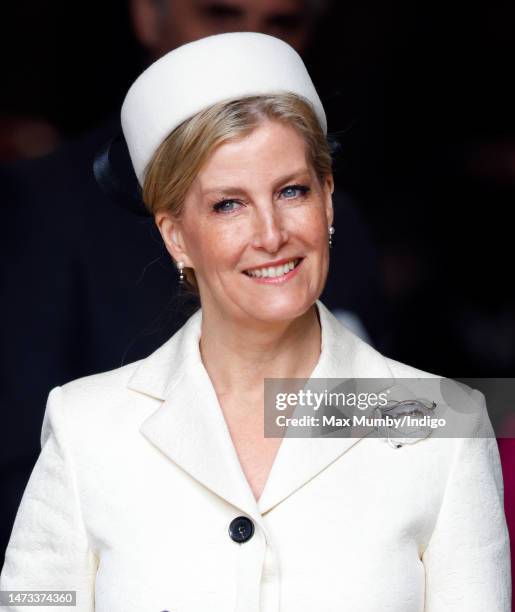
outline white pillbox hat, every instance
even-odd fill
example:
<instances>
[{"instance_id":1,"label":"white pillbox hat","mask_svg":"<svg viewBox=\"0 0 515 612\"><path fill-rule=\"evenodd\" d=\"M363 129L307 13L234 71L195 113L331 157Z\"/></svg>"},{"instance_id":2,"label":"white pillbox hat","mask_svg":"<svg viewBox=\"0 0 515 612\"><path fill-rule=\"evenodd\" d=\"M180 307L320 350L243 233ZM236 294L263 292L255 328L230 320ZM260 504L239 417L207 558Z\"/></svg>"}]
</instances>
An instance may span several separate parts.
<instances>
[{"instance_id":1,"label":"white pillbox hat","mask_svg":"<svg viewBox=\"0 0 515 612\"><path fill-rule=\"evenodd\" d=\"M296 51L284 41L265 34L250 32L234 32L209 36L184 45L173 50L156 61L137 78L128 91L121 109L121 125L138 182L143 185L146 168L158 147L173 130L184 121L217 102L262 94L289 92L295 93L310 102L317 116L324 134L327 134L327 122L323 106L302 60Z\"/></svg>"}]
</instances>

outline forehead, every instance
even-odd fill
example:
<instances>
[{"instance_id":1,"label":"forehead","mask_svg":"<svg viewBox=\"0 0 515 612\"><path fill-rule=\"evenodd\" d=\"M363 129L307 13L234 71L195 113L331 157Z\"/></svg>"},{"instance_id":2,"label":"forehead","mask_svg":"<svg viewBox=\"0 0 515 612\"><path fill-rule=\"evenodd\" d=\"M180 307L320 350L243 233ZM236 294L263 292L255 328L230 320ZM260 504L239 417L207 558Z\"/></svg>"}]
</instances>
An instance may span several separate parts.
<instances>
[{"instance_id":1,"label":"forehead","mask_svg":"<svg viewBox=\"0 0 515 612\"><path fill-rule=\"evenodd\" d=\"M198 177L200 181L221 175L226 175L230 173L244 175L262 174L279 175L284 174L289 169L302 167L307 165L306 154L306 146L303 138L295 128L275 121L265 121L246 136L233 140L225 142L215 147L198 173Z\"/></svg>"}]
</instances>

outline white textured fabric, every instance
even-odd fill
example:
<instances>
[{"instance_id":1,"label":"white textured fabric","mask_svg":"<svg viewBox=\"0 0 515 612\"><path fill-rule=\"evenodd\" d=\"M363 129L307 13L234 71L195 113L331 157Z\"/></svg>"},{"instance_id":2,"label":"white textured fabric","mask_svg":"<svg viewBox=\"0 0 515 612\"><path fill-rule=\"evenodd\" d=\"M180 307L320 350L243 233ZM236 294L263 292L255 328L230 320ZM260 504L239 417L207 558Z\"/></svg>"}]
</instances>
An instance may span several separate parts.
<instances>
[{"instance_id":1,"label":"white textured fabric","mask_svg":"<svg viewBox=\"0 0 515 612\"><path fill-rule=\"evenodd\" d=\"M261 497L257 503L242 470L213 387L200 358L199 343L202 312L198 311L174 336L148 358L105 373L84 377L50 391L42 432L42 451L30 478L17 515L0 578L0 589L77 589L78 612L309 612L509 612L511 596L509 541L503 507L503 486L496 438L430 438L395 449L378 438L284 438ZM344 327L321 302L317 302L322 328L322 352L312 378L361 377L412 378L433 376L385 358ZM492 432L483 395L474 391L470 434ZM250 541L237 545L228 535L229 522L241 514L252 518L256 531Z\"/></svg>"},{"instance_id":2,"label":"white textured fabric","mask_svg":"<svg viewBox=\"0 0 515 612\"><path fill-rule=\"evenodd\" d=\"M217 102L261 94L284 92L296 93L312 104L324 133L327 133L326 117L322 104L304 64L297 52L283 40L265 34L250 32L233 32L209 36L178 47L157 60L140 75L131 86L122 105L121 116L122 127L137 178L143 184L146 167L160 144L182 122Z\"/></svg>"}]
</instances>

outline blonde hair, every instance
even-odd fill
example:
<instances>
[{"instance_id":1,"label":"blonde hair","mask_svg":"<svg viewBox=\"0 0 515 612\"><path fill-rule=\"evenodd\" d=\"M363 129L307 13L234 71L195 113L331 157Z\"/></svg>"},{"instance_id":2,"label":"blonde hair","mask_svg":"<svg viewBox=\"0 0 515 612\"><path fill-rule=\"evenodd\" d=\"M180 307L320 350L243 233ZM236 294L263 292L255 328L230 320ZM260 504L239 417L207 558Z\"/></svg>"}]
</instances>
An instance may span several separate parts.
<instances>
[{"instance_id":1,"label":"blonde hair","mask_svg":"<svg viewBox=\"0 0 515 612\"><path fill-rule=\"evenodd\" d=\"M296 129L306 144L307 159L320 182L332 172L331 147L322 130L311 104L296 94L290 92L254 96L217 103L191 117L174 129L158 148L147 167L143 188L143 202L152 215L167 210L176 220L180 219L186 195L196 176L214 148L223 143L244 138L266 120L279 121ZM197 292L197 286L193 270L184 268L184 272L189 288Z\"/></svg>"}]
</instances>

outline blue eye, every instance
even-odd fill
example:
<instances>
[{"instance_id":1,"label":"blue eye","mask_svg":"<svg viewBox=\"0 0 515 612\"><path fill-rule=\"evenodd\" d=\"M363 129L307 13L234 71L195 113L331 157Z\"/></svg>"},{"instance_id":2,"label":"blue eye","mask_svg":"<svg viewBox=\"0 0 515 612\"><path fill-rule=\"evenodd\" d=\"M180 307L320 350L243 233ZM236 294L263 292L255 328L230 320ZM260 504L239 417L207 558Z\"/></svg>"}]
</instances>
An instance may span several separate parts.
<instances>
[{"instance_id":1,"label":"blue eye","mask_svg":"<svg viewBox=\"0 0 515 612\"><path fill-rule=\"evenodd\" d=\"M229 213L234 211L236 209L231 206L232 205L237 204L239 203L234 200L223 200L213 205L213 210L218 213Z\"/></svg>"},{"instance_id":2,"label":"blue eye","mask_svg":"<svg viewBox=\"0 0 515 612\"><path fill-rule=\"evenodd\" d=\"M295 195L296 194L291 192L300 192L300 195L306 195L310 190L310 188L306 186L300 185L290 185L286 187L282 190L282 194L287 194L289 192L294 197L290 197L286 196L286 199L293 199L299 195L299 194Z\"/></svg>"},{"instance_id":3,"label":"blue eye","mask_svg":"<svg viewBox=\"0 0 515 612\"><path fill-rule=\"evenodd\" d=\"M306 195L310 191L310 187L302 185L289 185L281 190L281 194L288 200L298 198ZM216 213L225 214L231 213L238 209L242 204L236 200L226 199L214 204L212 208Z\"/></svg>"}]
</instances>

